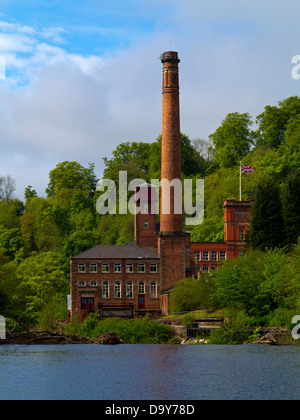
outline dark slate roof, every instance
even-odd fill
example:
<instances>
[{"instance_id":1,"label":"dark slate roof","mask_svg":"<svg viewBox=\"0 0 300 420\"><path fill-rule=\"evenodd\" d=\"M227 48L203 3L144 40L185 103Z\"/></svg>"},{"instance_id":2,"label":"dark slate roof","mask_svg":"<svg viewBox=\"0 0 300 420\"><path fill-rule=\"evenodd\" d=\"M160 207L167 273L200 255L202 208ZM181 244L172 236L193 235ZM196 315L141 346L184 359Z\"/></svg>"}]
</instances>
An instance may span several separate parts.
<instances>
[{"instance_id":1,"label":"dark slate roof","mask_svg":"<svg viewBox=\"0 0 300 420\"><path fill-rule=\"evenodd\" d=\"M118 259L136 259L140 258L147 259L152 259L159 258L159 256L143 248L136 246L132 244L127 244L123 245L97 245L73 257L73 259L93 258L102 259L107 259L111 258Z\"/></svg>"}]
</instances>

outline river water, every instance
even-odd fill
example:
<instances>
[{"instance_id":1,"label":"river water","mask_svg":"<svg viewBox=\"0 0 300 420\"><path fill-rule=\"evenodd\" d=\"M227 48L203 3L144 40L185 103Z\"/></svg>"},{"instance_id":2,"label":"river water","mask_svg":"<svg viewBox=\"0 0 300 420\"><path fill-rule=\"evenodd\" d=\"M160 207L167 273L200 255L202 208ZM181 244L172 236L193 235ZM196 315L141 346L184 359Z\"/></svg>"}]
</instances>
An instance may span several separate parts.
<instances>
[{"instance_id":1,"label":"river water","mask_svg":"<svg viewBox=\"0 0 300 420\"><path fill-rule=\"evenodd\" d=\"M10 346L2 345L0 349L0 400L181 400L250 400L259 399L300 400L300 346L274 346L252 345L230 346L190 345L119 345L115 346L95 345L44 345L28 346L18 345Z\"/></svg>"}]
</instances>

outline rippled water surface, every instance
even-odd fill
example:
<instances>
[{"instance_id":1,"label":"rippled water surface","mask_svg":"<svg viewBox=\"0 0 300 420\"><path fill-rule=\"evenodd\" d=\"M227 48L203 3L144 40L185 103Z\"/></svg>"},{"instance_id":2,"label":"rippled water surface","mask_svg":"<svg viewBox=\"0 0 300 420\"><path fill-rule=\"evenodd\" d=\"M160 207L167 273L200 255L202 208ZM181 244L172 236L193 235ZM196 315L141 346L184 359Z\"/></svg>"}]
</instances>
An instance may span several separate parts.
<instances>
[{"instance_id":1,"label":"rippled water surface","mask_svg":"<svg viewBox=\"0 0 300 420\"><path fill-rule=\"evenodd\" d=\"M124 345L112 346L90 345L54 345L50 346L0 346L0 400L14 399L33 400L40 399L73 400L183 400L220 399L277 399L296 400L300 398L300 346L266 346L254 345L232 346L170 345Z\"/></svg>"}]
</instances>

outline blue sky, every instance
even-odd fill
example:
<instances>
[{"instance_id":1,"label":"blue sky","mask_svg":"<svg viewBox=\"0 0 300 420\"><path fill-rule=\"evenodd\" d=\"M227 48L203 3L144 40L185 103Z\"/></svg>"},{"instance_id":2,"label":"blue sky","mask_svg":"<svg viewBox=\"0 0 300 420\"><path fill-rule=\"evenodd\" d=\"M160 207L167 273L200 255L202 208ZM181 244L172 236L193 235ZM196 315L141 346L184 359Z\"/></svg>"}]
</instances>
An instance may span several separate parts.
<instances>
[{"instance_id":1,"label":"blue sky","mask_svg":"<svg viewBox=\"0 0 300 420\"><path fill-rule=\"evenodd\" d=\"M0 0L0 55L5 61L5 79L0 81L0 175L10 174L17 182L17 197L23 199L25 186L32 185L42 196L48 183L49 171L64 160L75 160L84 165L95 162L97 175L101 179L103 168L103 157L108 157L118 144L125 141L154 141L161 131L161 66L159 55L170 48L179 52L180 59L181 117L181 130L192 139L199 137L207 139L229 112L249 112L253 119L268 105L273 105L291 95L299 95L300 81L292 78L292 57L300 54L299 0L110 0L65 1L59 0Z\"/></svg>"}]
</instances>

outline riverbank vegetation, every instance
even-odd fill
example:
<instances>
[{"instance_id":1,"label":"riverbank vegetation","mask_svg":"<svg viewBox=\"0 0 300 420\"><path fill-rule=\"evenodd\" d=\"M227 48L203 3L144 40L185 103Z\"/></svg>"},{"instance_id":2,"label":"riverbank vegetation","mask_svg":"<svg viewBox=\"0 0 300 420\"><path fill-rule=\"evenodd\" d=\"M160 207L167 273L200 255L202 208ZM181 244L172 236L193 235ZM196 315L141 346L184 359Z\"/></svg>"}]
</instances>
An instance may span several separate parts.
<instances>
[{"instance_id":1,"label":"riverbank vegetation","mask_svg":"<svg viewBox=\"0 0 300 420\"><path fill-rule=\"evenodd\" d=\"M299 289L299 250L298 239L300 232L300 97L294 96L266 108L254 121L248 113L241 114L237 112L228 114L208 140L190 139L186 134L181 134L182 162L182 177L194 180L204 178L205 198L205 217L203 223L197 226L185 226L191 233L191 241L222 241L224 237L223 210L224 199L239 199L239 162L255 167L255 172L242 174L242 200L255 200L250 235L247 240L244 258L223 263L218 271L209 276L202 276L200 280L182 280L177 286L172 297L173 312L184 312L202 308L206 310L229 307L242 312L256 325L288 325L294 315L300 314ZM15 184L12 176L0 174L0 314L31 327L38 327L43 330L50 328L54 321L64 321L67 315L66 297L69 292L69 258L96 244L120 244L133 241L133 215L99 215L96 210L96 202L99 194L96 190L97 178L93 163L85 167L77 162L64 161L49 172L49 182L45 189L45 195L39 196L33 186L28 186L24 193L24 200L14 197ZM135 178L140 178L148 182L152 179L160 179L161 135L151 143L141 142L123 142L112 153L112 157L104 159L105 167L103 177L112 179L118 187L119 171L127 171L128 182ZM176 299L177 290L185 290L181 294L181 300Z\"/></svg>"},{"instance_id":2,"label":"riverbank vegetation","mask_svg":"<svg viewBox=\"0 0 300 420\"><path fill-rule=\"evenodd\" d=\"M138 318L129 320L118 318L110 318L99 321L97 314L90 314L88 318L83 322L75 317L72 320L69 324L64 327L64 333L81 337L86 337L92 340L95 340L103 335L112 331L116 334L123 343L130 344L163 344L169 342L172 338L172 332L170 326L155 321L146 316L142 318Z\"/></svg>"}]
</instances>

